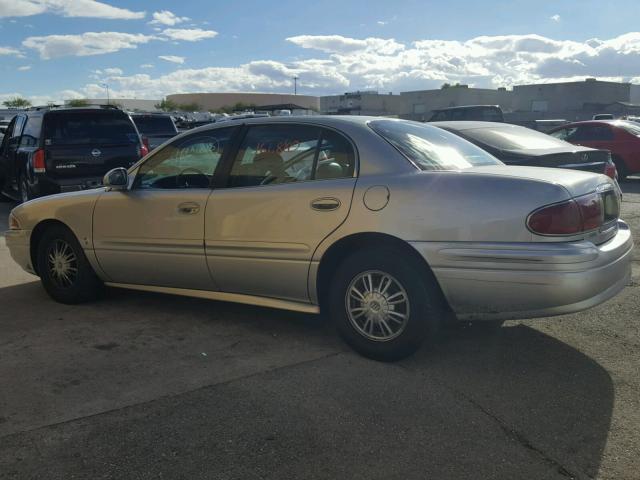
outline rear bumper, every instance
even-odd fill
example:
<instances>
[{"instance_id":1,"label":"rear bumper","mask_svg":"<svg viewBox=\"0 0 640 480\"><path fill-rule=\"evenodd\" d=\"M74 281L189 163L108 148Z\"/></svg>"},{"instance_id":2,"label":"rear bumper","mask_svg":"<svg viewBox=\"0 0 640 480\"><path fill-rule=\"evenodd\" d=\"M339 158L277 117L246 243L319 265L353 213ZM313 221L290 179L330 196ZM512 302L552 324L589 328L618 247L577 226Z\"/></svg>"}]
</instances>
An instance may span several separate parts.
<instances>
[{"instance_id":1,"label":"rear bumper","mask_svg":"<svg viewBox=\"0 0 640 480\"><path fill-rule=\"evenodd\" d=\"M588 309L609 299L621 291L630 282L633 242L629 227L623 222L619 222L618 234L607 242L597 246L590 242L556 243L470 243L464 242L450 243L412 242L412 244L428 261L451 307L459 319L475 320L533 318L565 314Z\"/></svg>"}]
</instances>

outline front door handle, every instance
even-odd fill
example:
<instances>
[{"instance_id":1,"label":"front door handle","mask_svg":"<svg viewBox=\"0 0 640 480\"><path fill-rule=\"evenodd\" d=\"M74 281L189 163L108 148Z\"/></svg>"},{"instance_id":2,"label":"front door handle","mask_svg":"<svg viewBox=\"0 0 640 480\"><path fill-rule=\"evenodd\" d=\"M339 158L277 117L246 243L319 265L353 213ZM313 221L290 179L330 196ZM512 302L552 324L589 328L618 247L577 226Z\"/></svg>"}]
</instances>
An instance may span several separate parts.
<instances>
[{"instance_id":1,"label":"front door handle","mask_svg":"<svg viewBox=\"0 0 640 480\"><path fill-rule=\"evenodd\" d=\"M194 202L186 202L179 205L178 206L178 212L182 214L194 214L198 213L200 209L200 205Z\"/></svg>"},{"instance_id":2,"label":"front door handle","mask_svg":"<svg viewBox=\"0 0 640 480\"><path fill-rule=\"evenodd\" d=\"M311 208L318 211L331 211L336 210L340 207L341 203L338 199L331 197L327 197L323 198L314 199L311 203Z\"/></svg>"}]
</instances>

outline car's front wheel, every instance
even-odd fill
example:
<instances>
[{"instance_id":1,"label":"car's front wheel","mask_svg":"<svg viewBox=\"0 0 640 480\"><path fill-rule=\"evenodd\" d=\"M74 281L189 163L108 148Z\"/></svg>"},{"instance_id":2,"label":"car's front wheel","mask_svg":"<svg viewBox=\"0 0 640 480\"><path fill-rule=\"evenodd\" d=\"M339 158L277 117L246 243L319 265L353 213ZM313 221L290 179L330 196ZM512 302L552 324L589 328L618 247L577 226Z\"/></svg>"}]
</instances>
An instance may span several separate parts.
<instances>
[{"instance_id":1,"label":"car's front wheel","mask_svg":"<svg viewBox=\"0 0 640 480\"><path fill-rule=\"evenodd\" d=\"M407 255L395 249L370 248L360 251L348 257L338 269L332 281L329 298L331 315L340 334L353 349L367 357L383 361L394 361L411 355L427 340L433 339L444 319L444 304L439 288L433 277Z\"/></svg>"},{"instance_id":2,"label":"car's front wheel","mask_svg":"<svg viewBox=\"0 0 640 480\"><path fill-rule=\"evenodd\" d=\"M67 304L76 304L94 300L99 293L102 283L93 270L87 259L81 246L73 233L62 225L55 225L45 231L39 242L37 252L37 268L43 285L48 294L56 301Z\"/></svg>"}]
</instances>

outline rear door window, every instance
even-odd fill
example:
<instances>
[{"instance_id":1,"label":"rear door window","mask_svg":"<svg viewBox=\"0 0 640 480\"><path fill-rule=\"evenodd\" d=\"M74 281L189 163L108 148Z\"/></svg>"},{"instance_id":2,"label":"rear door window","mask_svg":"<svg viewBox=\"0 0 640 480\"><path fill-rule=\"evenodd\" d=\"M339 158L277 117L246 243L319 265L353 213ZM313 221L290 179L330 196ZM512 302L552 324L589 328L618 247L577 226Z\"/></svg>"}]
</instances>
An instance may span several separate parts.
<instances>
[{"instance_id":1,"label":"rear door window","mask_svg":"<svg viewBox=\"0 0 640 480\"><path fill-rule=\"evenodd\" d=\"M22 136L20 142L20 147L33 147L38 146L40 134L42 123L42 116L36 115L37 116L32 116L27 119Z\"/></svg>"},{"instance_id":2,"label":"rear door window","mask_svg":"<svg viewBox=\"0 0 640 480\"><path fill-rule=\"evenodd\" d=\"M45 145L96 145L100 144L107 145L116 145L135 144L139 143L138 133L129 117L121 113L99 112L70 112L50 113L46 116Z\"/></svg>"},{"instance_id":3,"label":"rear door window","mask_svg":"<svg viewBox=\"0 0 640 480\"><path fill-rule=\"evenodd\" d=\"M607 125L583 125L578 127L569 140L572 141L606 141L613 140L614 136L612 129Z\"/></svg>"},{"instance_id":4,"label":"rear door window","mask_svg":"<svg viewBox=\"0 0 640 480\"><path fill-rule=\"evenodd\" d=\"M311 180L313 176L314 166L321 131L319 127L282 124L278 125L263 125L250 127L242 143L232 166L228 186L233 187L244 187L270 185Z\"/></svg>"},{"instance_id":5,"label":"rear door window","mask_svg":"<svg viewBox=\"0 0 640 480\"><path fill-rule=\"evenodd\" d=\"M355 170L355 155L352 145L345 137L334 131L314 126L281 124L279 125L263 125L250 127L240 147L232 167L228 183L229 187L243 187L273 185L309 181L353 177Z\"/></svg>"}]
</instances>

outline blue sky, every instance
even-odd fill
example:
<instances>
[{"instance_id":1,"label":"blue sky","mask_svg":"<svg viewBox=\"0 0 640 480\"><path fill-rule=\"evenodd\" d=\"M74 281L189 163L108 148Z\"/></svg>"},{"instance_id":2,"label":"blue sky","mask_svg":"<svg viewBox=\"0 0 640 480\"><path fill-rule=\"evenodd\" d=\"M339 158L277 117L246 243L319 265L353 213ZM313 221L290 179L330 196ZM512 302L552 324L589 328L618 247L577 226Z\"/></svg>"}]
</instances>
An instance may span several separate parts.
<instances>
[{"instance_id":1,"label":"blue sky","mask_svg":"<svg viewBox=\"0 0 640 480\"><path fill-rule=\"evenodd\" d=\"M388 1L219 1L27 0L0 0L0 99L19 94L39 101L88 96L103 96L102 83L108 83L115 95L142 98L158 98L170 93L194 91L292 91L292 76L300 76L300 93L317 94L337 93L364 88L398 92L411 89L436 88L443 83L458 81L484 87L509 86L519 83L573 79L587 76L632 81L640 77L640 4L637 0L599 1L435 1L402 0Z\"/></svg>"}]
</instances>

